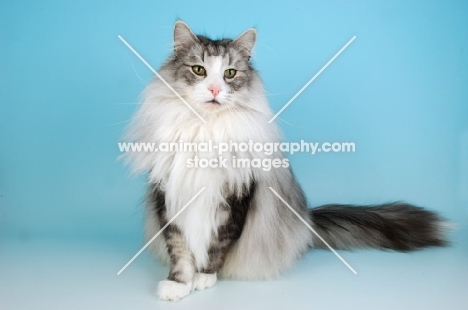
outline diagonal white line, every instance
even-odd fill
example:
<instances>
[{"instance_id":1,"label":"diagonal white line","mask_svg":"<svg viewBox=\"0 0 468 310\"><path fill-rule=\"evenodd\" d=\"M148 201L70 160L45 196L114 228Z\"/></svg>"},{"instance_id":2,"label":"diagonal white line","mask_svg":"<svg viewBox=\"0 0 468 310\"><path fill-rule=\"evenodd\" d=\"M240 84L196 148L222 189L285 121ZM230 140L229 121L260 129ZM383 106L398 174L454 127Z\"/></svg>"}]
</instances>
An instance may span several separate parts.
<instances>
[{"instance_id":1,"label":"diagonal white line","mask_svg":"<svg viewBox=\"0 0 468 310\"><path fill-rule=\"evenodd\" d=\"M162 76L147 63L134 49L130 44L119 35L118 36L118 37L135 55L153 72L170 90L188 107L199 119L203 121L203 123L207 123L193 108L193 107L188 104L172 87L171 85L164 80Z\"/></svg>"},{"instance_id":2,"label":"diagonal white line","mask_svg":"<svg viewBox=\"0 0 468 310\"><path fill-rule=\"evenodd\" d=\"M286 104L282 109L275 114L268 122L269 123L270 123L278 117L298 96L316 79L333 61L356 39L356 36L353 36L333 57L301 88Z\"/></svg>"},{"instance_id":3,"label":"diagonal white line","mask_svg":"<svg viewBox=\"0 0 468 310\"><path fill-rule=\"evenodd\" d=\"M203 187L194 197L175 214L173 218L160 229L157 234L153 237L135 254L130 261L125 264L117 274L118 275L120 275L137 257L155 240L167 227L169 225L194 201L206 188L207 187Z\"/></svg>"},{"instance_id":4,"label":"diagonal white line","mask_svg":"<svg viewBox=\"0 0 468 310\"><path fill-rule=\"evenodd\" d=\"M357 274L357 272L339 255L322 237L304 220L287 202L271 187L268 188L288 207L305 225L323 242L340 260L355 274Z\"/></svg>"}]
</instances>

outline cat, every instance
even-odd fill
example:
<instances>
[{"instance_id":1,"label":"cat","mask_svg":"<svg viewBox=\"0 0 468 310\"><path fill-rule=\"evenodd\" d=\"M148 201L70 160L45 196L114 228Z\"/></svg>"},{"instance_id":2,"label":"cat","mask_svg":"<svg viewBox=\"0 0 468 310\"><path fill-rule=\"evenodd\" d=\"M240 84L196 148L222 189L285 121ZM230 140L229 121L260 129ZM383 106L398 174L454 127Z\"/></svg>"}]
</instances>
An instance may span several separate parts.
<instances>
[{"instance_id":1,"label":"cat","mask_svg":"<svg viewBox=\"0 0 468 310\"><path fill-rule=\"evenodd\" d=\"M160 281L156 292L160 299L176 301L188 295L191 291L209 288L215 284L218 276L240 279L269 279L288 269L309 249L325 248L325 244L270 190L276 191L333 249L372 248L408 251L430 246L443 246L447 244L444 220L437 214L409 204L398 202L373 206L328 205L309 209L303 192L289 167L281 167L268 170L252 167L232 168L233 158L254 159L286 159L285 155L278 150L269 155L251 150L244 152L235 149L227 152L228 167L187 167L187 161L196 157L210 159L218 157L217 151L205 151L129 152L124 155L131 164L134 171L148 174L148 188L145 227L146 238L150 239L167 224L161 235L152 242L150 248L171 267L167 279ZM156 77L147 87L143 95L143 101L131 121L126 137L127 141L160 143L175 142L241 142L253 141L262 143L282 141L277 124L267 122L274 116L268 105L259 73L252 66L251 55L258 34L252 27L234 39L212 40L204 36L194 34L185 22L177 21L174 28L174 51L157 72L173 89ZM187 207L170 224L169 222L183 207Z\"/></svg>"}]
</instances>

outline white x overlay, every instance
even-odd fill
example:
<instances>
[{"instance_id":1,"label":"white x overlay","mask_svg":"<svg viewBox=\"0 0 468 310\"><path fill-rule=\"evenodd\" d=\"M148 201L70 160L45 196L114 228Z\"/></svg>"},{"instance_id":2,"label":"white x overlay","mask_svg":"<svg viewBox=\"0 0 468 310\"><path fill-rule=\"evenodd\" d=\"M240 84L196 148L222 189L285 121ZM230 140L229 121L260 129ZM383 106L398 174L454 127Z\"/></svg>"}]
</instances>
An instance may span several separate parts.
<instances>
[{"instance_id":1,"label":"white x overlay","mask_svg":"<svg viewBox=\"0 0 468 310\"><path fill-rule=\"evenodd\" d=\"M280 109L268 122L269 123L273 122L309 85L345 50L357 37L353 36L318 72ZM157 234L150 239L121 269L116 275L120 275L144 250L169 226L206 188L204 186L185 206L178 211L170 221L159 230ZM150 66L130 44L119 35L118 37L142 62L167 86L191 111L205 123L206 122L174 89L159 73ZM268 187L295 215L331 250L354 274L358 274L322 237L311 227L309 223L302 218L272 187Z\"/></svg>"}]
</instances>

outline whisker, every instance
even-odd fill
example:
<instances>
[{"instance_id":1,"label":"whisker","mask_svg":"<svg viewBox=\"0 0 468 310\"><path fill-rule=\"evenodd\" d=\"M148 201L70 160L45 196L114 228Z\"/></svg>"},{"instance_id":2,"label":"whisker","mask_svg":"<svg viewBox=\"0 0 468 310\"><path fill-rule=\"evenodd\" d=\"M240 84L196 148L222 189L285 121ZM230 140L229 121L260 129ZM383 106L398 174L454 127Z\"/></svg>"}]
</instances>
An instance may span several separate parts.
<instances>
[{"instance_id":1,"label":"whisker","mask_svg":"<svg viewBox=\"0 0 468 310\"><path fill-rule=\"evenodd\" d=\"M131 119L124 121L115 123L111 123L110 126L114 126L124 124L129 123L133 120Z\"/></svg>"},{"instance_id":2,"label":"whisker","mask_svg":"<svg viewBox=\"0 0 468 310\"><path fill-rule=\"evenodd\" d=\"M288 125L295 128L306 129L308 129L308 127L297 126L292 124L293 123L290 123L279 117L277 117L279 120Z\"/></svg>"},{"instance_id":3,"label":"whisker","mask_svg":"<svg viewBox=\"0 0 468 310\"><path fill-rule=\"evenodd\" d=\"M136 70L136 69L134 65L133 59L131 59L131 62L132 68L135 74L138 78L141 83L146 87L147 87L148 83L144 82L143 80Z\"/></svg>"}]
</instances>

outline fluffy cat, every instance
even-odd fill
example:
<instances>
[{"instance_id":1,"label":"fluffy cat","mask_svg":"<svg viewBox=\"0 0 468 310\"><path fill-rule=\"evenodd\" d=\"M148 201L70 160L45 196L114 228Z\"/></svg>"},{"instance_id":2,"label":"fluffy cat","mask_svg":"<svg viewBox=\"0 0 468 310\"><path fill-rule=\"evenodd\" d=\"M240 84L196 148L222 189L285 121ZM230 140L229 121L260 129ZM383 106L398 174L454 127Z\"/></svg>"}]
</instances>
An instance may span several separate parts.
<instances>
[{"instance_id":1,"label":"fluffy cat","mask_svg":"<svg viewBox=\"0 0 468 310\"><path fill-rule=\"evenodd\" d=\"M205 186L203 191L163 232L150 246L170 267L168 278L159 283L157 293L160 299L177 301L196 289L200 290L213 286L218 276L245 279L266 279L274 277L292 266L301 255L312 248L323 248L324 244L287 208L269 188L273 189L336 250L367 247L408 251L430 246L443 246L446 242L443 233L443 220L432 212L404 203L395 203L373 206L328 205L308 210L305 196L289 168L278 168L267 171L253 167L237 168L196 168L187 166L187 160L196 157L209 159L218 157L218 152L175 151L169 152L130 152L125 154L136 172L147 172L149 185L146 216L146 237L150 239ZM235 39L213 40L193 33L185 23L177 21L174 30L174 51L158 72L174 89L206 122L202 120L157 77L145 89L143 102L133 118L126 138L130 141L159 143L176 142L246 142L250 140L261 143L282 141L276 123L267 123L273 115L268 105L260 76L251 65L250 58L257 34L255 29L249 29ZM232 150L225 155L231 165L232 157L248 159L286 159L280 150L268 156L261 152Z\"/></svg>"}]
</instances>

